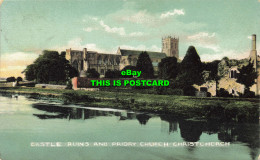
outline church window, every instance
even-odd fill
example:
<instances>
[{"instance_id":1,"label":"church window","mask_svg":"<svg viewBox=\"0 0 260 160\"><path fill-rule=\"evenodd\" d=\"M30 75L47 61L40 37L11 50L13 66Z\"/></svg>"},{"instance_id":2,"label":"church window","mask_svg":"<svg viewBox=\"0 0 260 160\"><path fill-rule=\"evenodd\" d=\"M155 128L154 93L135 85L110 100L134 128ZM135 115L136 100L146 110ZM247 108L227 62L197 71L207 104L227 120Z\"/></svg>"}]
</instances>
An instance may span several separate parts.
<instances>
[{"instance_id":1,"label":"church window","mask_svg":"<svg viewBox=\"0 0 260 160\"><path fill-rule=\"evenodd\" d=\"M104 75L104 69L101 69L101 74Z\"/></svg>"},{"instance_id":2,"label":"church window","mask_svg":"<svg viewBox=\"0 0 260 160\"><path fill-rule=\"evenodd\" d=\"M116 64L119 65L120 63L120 58L118 56L116 59Z\"/></svg>"},{"instance_id":3,"label":"church window","mask_svg":"<svg viewBox=\"0 0 260 160\"><path fill-rule=\"evenodd\" d=\"M79 70L83 70L83 60L81 60L81 69Z\"/></svg>"},{"instance_id":4,"label":"church window","mask_svg":"<svg viewBox=\"0 0 260 160\"><path fill-rule=\"evenodd\" d=\"M133 61L133 62L134 67L137 63L137 58L134 58Z\"/></svg>"},{"instance_id":5,"label":"church window","mask_svg":"<svg viewBox=\"0 0 260 160\"><path fill-rule=\"evenodd\" d=\"M110 64L113 65L114 65L114 60L112 56L110 59Z\"/></svg>"},{"instance_id":6,"label":"church window","mask_svg":"<svg viewBox=\"0 0 260 160\"><path fill-rule=\"evenodd\" d=\"M78 70L78 63L75 59L74 62L73 61L72 65L76 70Z\"/></svg>"},{"instance_id":7,"label":"church window","mask_svg":"<svg viewBox=\"0 0 260 160\"><path fill-rule=\"evenodd\" d=\"M104 59L104 64L107 65L108 63L108 57L106 55Z\"/></svg>"},{"instance_id":8,"label":"church window","mask_svg":"<svg viewBox=\"0 0 260 160\"><path fill-rule=\"evenodd\" d=\"M102 57L100 56L98 56L98 60L97 58L98 64L102 64Z\"/></svg>"}]
</instances>

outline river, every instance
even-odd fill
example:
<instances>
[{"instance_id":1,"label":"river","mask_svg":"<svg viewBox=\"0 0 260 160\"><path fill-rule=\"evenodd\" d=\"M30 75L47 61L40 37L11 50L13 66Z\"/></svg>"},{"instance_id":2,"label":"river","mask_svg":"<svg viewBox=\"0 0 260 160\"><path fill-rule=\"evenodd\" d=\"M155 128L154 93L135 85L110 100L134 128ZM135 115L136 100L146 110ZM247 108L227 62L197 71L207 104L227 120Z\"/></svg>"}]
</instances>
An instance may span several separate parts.
<instances>
[{"instance_id":1,"label":"river","mask_svg":"<svg viewBox=\"0 0 260 160\"><path fill-rule=\"evenodd\" d=\"M171 115L158 115L150 113L133 112L124 110L119 110L107 108L103 109L91 107L72 105L63 105L62 103L51 100L35 99L23 96L13 97L9 95L0 95L0 159L3 160L127 160L216 160L254 160L258 159L259 153L259 124L241 123L225 123L201 121L189 119L185 119Z\"/></svg>"}]
</instances>

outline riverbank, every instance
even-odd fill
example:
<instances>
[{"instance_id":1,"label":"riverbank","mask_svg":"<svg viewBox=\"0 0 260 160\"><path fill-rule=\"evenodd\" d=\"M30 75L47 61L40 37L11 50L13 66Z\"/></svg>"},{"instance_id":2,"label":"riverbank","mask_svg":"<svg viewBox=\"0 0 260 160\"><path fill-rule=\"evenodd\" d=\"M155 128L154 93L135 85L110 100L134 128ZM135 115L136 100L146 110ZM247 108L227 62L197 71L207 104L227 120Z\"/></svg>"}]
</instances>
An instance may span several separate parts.
<instances>
[{"instance_id":1,"label":"riverbank","mask_svg":"<svg viewBox=\"0 0 260 160\"><path fill-rule=\"evenodd\" d=\"M36 97L36 98L47 97L57 98L65 103L79 104L96 107L105 107L121 109L126 109L134 111L152 112L156 113L165 114L174 114L174 115L188 118L207 119L205 120L212 119L226 121L253 122L257 122L259 118L259 99L237 98L200 98L187 96L167 95L161 95L149 94L134 92L125 92L121 91L119 92L99 91L67 90L47 89L24 87L19 87L13 88L0 88L0 93L9 93L24 94Z\"/></svg>"}]
</instances>

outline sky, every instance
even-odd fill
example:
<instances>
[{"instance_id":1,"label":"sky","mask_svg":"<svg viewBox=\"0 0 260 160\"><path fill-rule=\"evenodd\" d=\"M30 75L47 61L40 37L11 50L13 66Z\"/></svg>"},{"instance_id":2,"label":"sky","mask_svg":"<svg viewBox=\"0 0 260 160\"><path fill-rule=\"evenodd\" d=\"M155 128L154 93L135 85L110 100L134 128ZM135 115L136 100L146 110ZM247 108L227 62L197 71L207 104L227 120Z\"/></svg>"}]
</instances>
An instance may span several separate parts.
<instances>
[{"instance_id":1,"label":"sky","mask_svg":"<svg viewBox=\"0 0 260 160\"><path fill-rule=\"evenodd\" d=\"M43 50L56 50L60 52L70 48L82 50L84 48L94 51L115 54L119 46L122 49L131 49L153 51L161 51L162 37L168 36L179 37L179 52L180 58L184 57L189 46L193 45L197 49L202 61L210 61L222 58L226 56L232 59L240 59L248 57L251 49L251 42L250 37L253 33L260 37L260 0L170 0L61 0L0 0L0 77L17 76L24 76L21 72L39 56ZM260 41L257 36L257 46L258 54L260 51Z\"/></svg>"}]
</instances>

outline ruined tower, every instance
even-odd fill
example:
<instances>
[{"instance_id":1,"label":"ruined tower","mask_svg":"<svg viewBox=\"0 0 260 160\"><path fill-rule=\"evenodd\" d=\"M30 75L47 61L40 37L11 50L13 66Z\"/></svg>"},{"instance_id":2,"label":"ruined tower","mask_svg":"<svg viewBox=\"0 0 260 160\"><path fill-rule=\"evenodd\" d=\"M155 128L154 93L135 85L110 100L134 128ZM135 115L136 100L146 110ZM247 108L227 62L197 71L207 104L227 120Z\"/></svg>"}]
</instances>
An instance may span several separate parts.
<instances>
[{"instance_id":1,"label":"ruined tower","mask_svg":"<svg viewBox=\"0 0 260 160\"><path fill-rule=\"evenodd\" d=\"M256 42L256 36L254 33L252 36L252 49L250 53L250 58L252 63L253 62L254 63L254 67L257 71L257 57Z\"/></svg>"},{"instance_id":2,"label":"ruined tower","mask_svg":"<svg viewBox=\"0 0 260 160\"><path fill-rule=\"evenodd\" d=\"M179 38L174 38L176 37L172 38L171 36L166 37L162 38L162 52L166 54L169 57L176 57L178 60L179 56Z\"/></svg>"}]
</instances>

